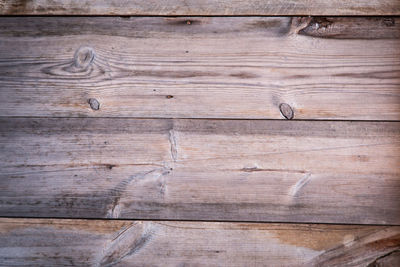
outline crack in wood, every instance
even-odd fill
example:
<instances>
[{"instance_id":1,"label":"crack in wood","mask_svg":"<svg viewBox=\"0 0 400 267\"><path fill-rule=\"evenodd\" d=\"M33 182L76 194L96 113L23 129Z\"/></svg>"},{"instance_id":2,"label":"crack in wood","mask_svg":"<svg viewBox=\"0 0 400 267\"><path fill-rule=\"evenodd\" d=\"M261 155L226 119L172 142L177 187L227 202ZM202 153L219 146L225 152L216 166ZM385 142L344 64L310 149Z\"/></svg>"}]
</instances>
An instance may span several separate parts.
<instances>
[{"instance_id":1,"label":"crack in wood","mask_svg":"<svg viewBox=\"0 0 400 267\"><path fill-rule=\"evenodd\" d=\"M298 33L309 26L312 20L312 17L293 17L291 23L291 28L289 32L289 35L293 35L300 34Z\"/></svg>"},{"instance_id":2,"label":"crack in wood","mask_svg":"<svg viewBox=\"0 0 400 267\"><path fill-rule=\"evenodd\" d=\"M38 170L23 172L4 172L0 173L0 176L19 175L35 174L40 173L62 172L77 171L91 169L106 169L111 170L116 167L140 166L152 166L157 167L164 168L165 166L161 164L149 163L143 162L145 163L136 163L138 164L133 163L121 164L115 165L117 164L103 163L83 163L79 164L75 163L69 164L21 164L11 166L14 168L48 168L55 167L63 169L43 170ZM5 168L7 167L2 167Z\"/></svg>"},{"instance_id":3,"label":"crack in wood","mask_svg":"<svg viewBox=\"0 0 400 267\"><path fill-rule=\"evenodd\" d=\"M277 169L267 168L249 167L244 167L246 168L239 169L239 171L248 172L277 172L294 173L306 173L306 171L302 170L294 170L286 169L288 170L282 169Z\"/></svg>"},{"instance_id":4,"label":"crack in wood","mask_svg":"<svg viewBox=\"0 0 400 267\"><path fill-rule=\"evenodd\" d=\"M247 158L258 157L262 157L272 155L286 154L297 153L304 153L322 151L332 151L336 150L356 148L363 147L369 147L389 145L395 145L399 143L400 143L400 142L392 142L388 143L383 143L361 144L354 145L350 145L333 147L322 148L308 149L296 150L280 151L264 153L258 153L250 154L246 155ZM186 160L182 160L176 161L183 164L184 163L188 163L206 161L224 160L233 159L239 159L243 157L243 155L240 155L236 156L223 156L217 157L201 158Z\"/></svg>"},{"instance_id":5,"label":"crack in wood","mask_svg":"<svg viewBox=\"0 0 400 267\"><path fill-rule=\"evenodd\" d=\"M396 249L397 250L394 250L390 252L379 257L378 257L365 267L380 267L379 261L380 261L385 258L390 257L392 255L400 252L400 250Z\"/></svg>"}]
</instances>

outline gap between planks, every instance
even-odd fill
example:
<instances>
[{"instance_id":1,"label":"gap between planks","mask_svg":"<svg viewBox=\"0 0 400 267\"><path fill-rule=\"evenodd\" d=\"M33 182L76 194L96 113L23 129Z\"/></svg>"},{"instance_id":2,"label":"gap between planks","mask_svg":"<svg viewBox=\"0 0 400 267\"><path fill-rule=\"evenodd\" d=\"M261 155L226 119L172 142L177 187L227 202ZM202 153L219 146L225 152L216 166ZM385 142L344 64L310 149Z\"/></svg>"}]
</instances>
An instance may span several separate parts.
<instances>
[{"instance_id":1,"label":"gap between planks","mask_svg":"<svg viewBox=\"0 0 400 267\"><path fill-rule=\"evenodd\" d=\"M201 121L205 120L222 121L291 121L314 122L312 121L319 122L325 121L328 122L364 122L368 123L373 122L400 122L400 120L362 120L340 119L302 119L288 120L283 118L281 119L257 118L252 118L248 119L242 118L216 118L198 117L194 118L182 117L117 117L101 116L97 117L79 116L66 116L68 117L60 116L1 116L0 114L0 118L9 119L69 119L67 118L76 119L94 119L92 120L101 119L106 119L129 120L197 120Z\"/></svg>"},{"instance_id":2,"label":"gap between planks","mask_svg":"<svg viewBox=\"0 0 400 267\"><path fill-rule=\"evenodd\" d=\"M221 220L195 219L166 219L162 218L158 219L156 218L152 219L134 218L108 218L78 217L49 217L43 216L39 217L35 216L24 216L21 215L17 216L0 216L0 220L7 219L36 220L74 220L97 221L123 221L164 222L187 222L216 223L222 223L233 224L237 223L256 224L274 224L297 225L327 225L336 226L334 225L343 226L358 226L362 227L366 226L387 227L399 227L400 223L396 224L378 224L368 223L362 224L358 223L322 222L301 222L279 221L267 221L269 220L261 221L232 220Z\"/></svg>"}]
</instances>

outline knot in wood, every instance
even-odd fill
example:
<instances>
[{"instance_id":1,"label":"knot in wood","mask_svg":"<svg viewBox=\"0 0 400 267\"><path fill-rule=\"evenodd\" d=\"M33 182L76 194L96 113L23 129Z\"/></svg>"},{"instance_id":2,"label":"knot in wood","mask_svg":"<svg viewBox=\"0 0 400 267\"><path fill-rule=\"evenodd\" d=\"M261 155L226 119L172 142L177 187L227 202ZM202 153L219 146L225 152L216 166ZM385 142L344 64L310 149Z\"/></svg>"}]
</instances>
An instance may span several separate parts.
<instances>
[{"instance_id":1,"label":"knot in wood","mask_svg":"<svg viewBox=\"0 0 400 267\"><path fill-rule=\"evenodd\" d=\"M93 62L95 55L94 51L92 48L88 47L81 47L75 52L74 59L74 66L78 68L85 69Z\"/></svg>"},{"instance_id":2,"label":"knot in wood","mask_svg":"<svg viewBox=\"0 0 400 267\"><path fill-rule=\"evenodd\" d=\"M325 30L331 26L333 22L325 18L314 18L312 19L312 23L314 26L315 30Z\"/></svg>"},{"instance_id":3,"label":"knot in wood","mask_svg":"<svg viewBox=\"0 0 400 267\"><path fill-rule=\"evenodd\" d=\"M100 106L100 104L97 99L93 98L90 98L88 101L88 102L90 106L93 110L99 110Z\"/></svg>"},{"instance_id":4,"label":"knot in wood","mask_svg":"<svg viewBox=\"0 0 400 267\"><path fill-rule=\"evenodd\" d=\"M384 18L383 20L383 24L388 27L392 27L395 26L395 22L394 18Z\"/></svg>"},{"instance_id":5,"label":"knot in wood","mask_svg":"<svg viewBox=\"0 0 400 267\"><path fill-rule=\"evenodd\" d=\"M289 120L293 119L294 115L293 109L289 105L285 103L281 103L279 106L280 111L283 116L284 117Z\"/></svg>"}]
</instances>

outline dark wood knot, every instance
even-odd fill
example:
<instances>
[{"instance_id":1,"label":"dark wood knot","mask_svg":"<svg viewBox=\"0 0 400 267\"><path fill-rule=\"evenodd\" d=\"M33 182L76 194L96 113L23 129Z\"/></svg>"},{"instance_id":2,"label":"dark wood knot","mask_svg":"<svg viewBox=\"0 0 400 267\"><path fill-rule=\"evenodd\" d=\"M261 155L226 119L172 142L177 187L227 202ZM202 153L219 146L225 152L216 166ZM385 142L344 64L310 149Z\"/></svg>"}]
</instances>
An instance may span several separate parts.
<instances>
[{"instance_id":1,"label":"dark wood knot","mask_svg":"<svg viewBox=\"0 0 400 267\"><path fill-rule=\"evenodd\" d=\"M281 103L279 106L280 111L283 117L284 117L289 120L293 119L294 115L293 109L289 105L285 103Z\"/></svg>"},{"instance_id":2,"label":"dark wood knot","mask_svg":"<svg viewBox=\"0 0 400 267\"><path fill-rule=\"evenodd\" d=\"M100 104L97 99L93 98L90 98L88 101L88 102L90 106L93 110L99 110L100 106Z\"/></svg>"}]
</instances>

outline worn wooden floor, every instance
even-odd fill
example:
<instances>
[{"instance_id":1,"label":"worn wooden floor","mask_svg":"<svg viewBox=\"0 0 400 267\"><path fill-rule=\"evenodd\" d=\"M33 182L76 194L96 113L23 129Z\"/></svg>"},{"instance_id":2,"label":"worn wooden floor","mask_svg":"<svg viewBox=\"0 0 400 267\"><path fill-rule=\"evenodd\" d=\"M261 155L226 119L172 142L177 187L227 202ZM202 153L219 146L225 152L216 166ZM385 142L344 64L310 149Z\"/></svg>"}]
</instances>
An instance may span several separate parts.
<instances>
[{"instance_id":1,"label":"worn wooden floor","mask_svg":"<svg viewBox=\"0 0 400 267\"><path fill-rule=\"evenodd\" d=\"M189 1L91 0L34 0L28 1L0 0L0 78L0 266L335 266L400 267L400 0L348 1L329 0L268 1L208 0Z\"/></svg>"}]
</instances>

